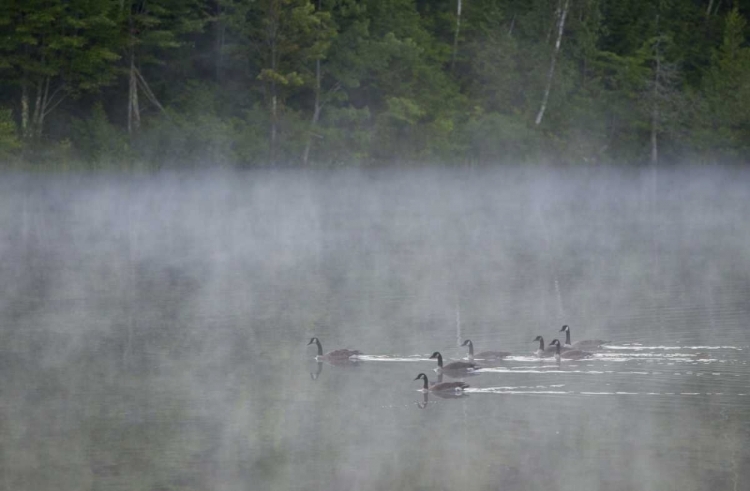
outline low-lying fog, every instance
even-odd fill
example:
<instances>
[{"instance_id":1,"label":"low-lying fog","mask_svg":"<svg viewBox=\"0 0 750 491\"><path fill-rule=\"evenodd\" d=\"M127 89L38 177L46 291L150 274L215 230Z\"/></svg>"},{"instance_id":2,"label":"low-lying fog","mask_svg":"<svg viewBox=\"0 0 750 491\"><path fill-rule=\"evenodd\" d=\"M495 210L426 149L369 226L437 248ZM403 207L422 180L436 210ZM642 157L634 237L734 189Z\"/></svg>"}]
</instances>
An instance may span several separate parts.
<instances>
[{"instance_id":1,"label":"low-lying fog","mask_svg":"<svg viewBox=\"0 0 750 491\"><path fill-rule=\"evenodd\" d=\"M717 166L632 169L529 167L502 168L167 174L154 176L6 175L0 182L0 488L9 490L156 489L268 490L439 489L681 490L745 489L750 478L750 367L750 170ZM514 356L456 379L471 384L462 397L444 398L419 393L418 372L437 380L430 354L439 350L447 360L467 357L461 342L470 337L478 350L507 350ZM573 341L594 338L612 342L586 360L535 359L533 337L564 338L561 325L570 324ZM324 352L349 346L366 354L358 364L315 363L310 337L320 337Z\"/></svg>"}]
</instances>

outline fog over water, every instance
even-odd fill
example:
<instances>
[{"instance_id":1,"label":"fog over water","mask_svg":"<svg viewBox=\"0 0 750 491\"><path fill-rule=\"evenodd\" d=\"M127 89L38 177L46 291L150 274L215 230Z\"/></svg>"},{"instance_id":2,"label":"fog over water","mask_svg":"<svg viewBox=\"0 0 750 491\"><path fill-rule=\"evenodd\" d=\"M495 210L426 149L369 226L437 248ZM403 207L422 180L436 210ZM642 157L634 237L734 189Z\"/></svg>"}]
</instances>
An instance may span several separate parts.
<instances>
[{"instance_id":1,"label":"fog over water","mask_svg":"<svg viewBox=\"0 0 750 491\"><path fill-rule=\"evenodd\" d=\"M132 176L5 175L0 182L0 490L146 489L151 490L389 489L742 490L750 483L750 170L729 167L615 168L530 166L497 168L193 173ZM507 350L514 355L461 378L471 386L461 398L419 393L418 372L437 382L432 351L440 351L448 362L468 355L459 345L469 337L477 350ZM611 340L589 360L561 360L533 358L535 335L565 340L560 326L570 324L573 339ZM311 336L320 337L324 351L348 347L365 352L361 362L343 365L315 362Z\"/></svg>"}]
</instances>

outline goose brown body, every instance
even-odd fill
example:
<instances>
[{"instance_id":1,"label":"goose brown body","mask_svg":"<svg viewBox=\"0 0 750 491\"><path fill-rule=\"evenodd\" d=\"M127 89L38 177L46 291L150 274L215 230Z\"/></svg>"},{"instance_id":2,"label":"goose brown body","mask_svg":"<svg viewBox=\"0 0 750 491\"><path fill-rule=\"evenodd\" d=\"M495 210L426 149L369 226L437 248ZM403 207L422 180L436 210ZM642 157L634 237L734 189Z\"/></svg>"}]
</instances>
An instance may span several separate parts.
<instances>
[{"instance_id":1,"label":"goose brown body","mask_svg":"<svg viewBox=\"0 0 750 491\"><path fill-rule=\"evenodd\" d=\"M550 347L555 347L555 358L559 360L562 358L576 360L586 358L593 356L593 353L581 350L573 349L568 350L561 353L561 347L560 343L558 339L554 339L550 344Z\"/></svg>"},{"instance_id":2,"label":"goose brown body","mask_svg":"<svg viewBox=\"0 0 750 491\"><path fill-rule=\"evenodd\" d=\"M465 362L459 361L451 362L445 365L443 363L442 355L436 351L430 357L430 359L437 359L438 366L437 371L451 371L455 372L462 371L471 371L481 368L473 362Z\"/></svg>"},{"instance_id":3,"label":"goose brown body","mask_svg":"<svg viewBox=\"0 0 750 491\"><path fill-rule=\"evenodd\" d=\"M425 373L421 373L413 380L423 379L424 383L423 390L434 392L449 391L455 392L457 391L461 391L466 388L470 387L470 385L466 383L461 381L455 382L441 382L430 385L427 377Z\"/></svg>"},{"instance_id":4,"label":"goose brown body","mask_svg":"<svg viewBox=\"0 0 750 491\"><path fill-rule=\"evenodd\" d=\"M594 350L601 349L603 345L611 343L611 341L598 339L581 340L571 344L571 333L569 325L563 325L559 332L566 332L566 340L562 348L566 348L580 350Z\"/></svg>"},{"instance_id":5,"label":"goose brown body","mask_svg":"<svg viewBox=\"0 0 750 491\"><path fill-rule=\"evenodd\" d=\"M318 360L341 361L348 360L354 357L358 357L362 354L359 350L341 349L331 351L325 354L323 354L322 344L317 337L313 337L307 345L316 344L318 353L316 357Z\"/></svg>"},{"instance_id":6,"label":"goose brown body","mask_svg":"<svg viewBox=\"0 0 750 491\"><path fill-rule=\"evenodd\" d=\"M468 346L469 350L469 359L480 358L478 359L492 360L501 359L512 355L510 352L502 351L485 351L475 354L474 349L473 343L470 339L466 339L461 346Z\"/></svg>"}]
</instances>

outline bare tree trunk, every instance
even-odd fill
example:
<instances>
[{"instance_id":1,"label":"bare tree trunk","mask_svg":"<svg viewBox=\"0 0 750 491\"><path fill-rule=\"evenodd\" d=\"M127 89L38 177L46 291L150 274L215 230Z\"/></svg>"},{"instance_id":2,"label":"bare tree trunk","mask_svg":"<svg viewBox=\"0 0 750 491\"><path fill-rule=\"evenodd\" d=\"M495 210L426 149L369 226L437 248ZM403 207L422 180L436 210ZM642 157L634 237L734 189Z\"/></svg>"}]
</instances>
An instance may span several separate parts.
<instances>
[{"instance_id":1,"label":"bare tree trunk","mask_svg":"<svg viewBox=\"0 0 750 491\"><path fill-rule=\"evenodd\" d=\"M319 57L316 61L316 76L314 92L314 110L310 129L308 133L306 144L303 153L303 165L308 166L309 156L312 144L313 131L317 125L322 107L321 102L321 61ZM317 0L317 12L321 11L321 0Z\"/></svg>"},{"instance_id":2,"label":"bare tree trunk","mask_svg":"<svg viewBox=\"0 0 750 491\"><path fill-rule=\"evenodd\" d=\"M276 164L277 151L278 101L277 88L275 78L278 64L277 41L279 18L280 14L279 9L281 8L277 0L273 0L270 5L269 18L267 33L267 40L270 50L270 59L272 75L269 86L270 96L270 119L269 158L271 166Z\"/></svg>"},{"instance_id":3,"label":"bare tree trunk","mask_svg":"<svg viewBox=\"0 0 750 491\"><path fill-rule=\"evenodd\" d=\"M452 58L451 65L451 71L453 73L456 61L458 44L461 22L462 4L462 0L457 0L456 28L455 30L453 48Z\"/></svg>"},{"instance_id":4,"label":"bare tree trunk","mask_svg":"<svg viewBox=\"0 0 750 491\"><path fill-rule=\"evenodd\" d=\"M651 127L651 162L654 166L658 164L658 145L657 130L659 115L658 108L655 104L652 110Z\"/></svg>"},{"instance_id":5,"label":"bare tree trunk","mask_svg":"<svg viewBox=\"0 0 750 491\"><path fill-rule=\"evenodd\" d=\"M560 12L557 37L550 63L546 85L541 106L535 120L535 124L537 125L541 124L547 105L553 79L556 60L560 49L562 36L564 31L564 27L565 21L569 7L570 0L566 0L564 5L561 10L558 3L558 11Z\"/></svg>"},{"instance_id":6,"label":"bare tree trunk","mask_svg":"<svg viewBox=\"0 0 750 491\"><path fill-rule=\"evenodd\" d=\"M139 130L140 124L140 113L138 97L138 83L135 65L135 58L134 53L131 49L130 60L129 85L128 104L128 134L131 135Z\"/></svg>"},{"instance_id":7,"label":"bare tree trunk","mask_svg":"<svg viewBox=\"0 0 750 491\"><path fill-rule=\"evenodd\" d=\"M657 40L655 47L655 69L652 93L651 130L651 162L655 167L658 163L658 129L660 121L659 108L659 86L661 82L661 66L659 40Z\"/></svg>"},{"instance_id":8,"label":"bare tree trunk","mask_svg":"<svg viewBox=\"0 0 750 491\"><path fill-rule=\"evenodd\" d=\"M52 109L51 108L48 110L50 102L49 91L50 81L50 77L45 77L44 87L38 117L36 124L36 138L39 139L41 138L43 132L43 128L45 117Z\"/></svg>"},{"instance_id":9,"label":"bare tree trunk","mask_svg":"<svg viewBox=\"0 0 750 491\"><path fill-rule=\"evenodd\" d=\"M516 18L516 17L515 13L512 18L511 23L509 27L508 36L511 37L513 32L514 27Z\"/></svg>"},{"instance_id":10,"label":"bare tree trunk","mask_svg":"<svg viewBox=\"0 0 750 491\"><path fill-rule=\"evenodd\" d=\"M40 132L38 125L40 117L42 102L43 86L43 82L38 82L36 85L36 94L34 108L32 116L30 132L31 135L34 140L37 140Z\"/></svg>"},{"instance_id":11,"label":"bare tree trunk","mask_svg":"<svg viewBox=\"0 0 750 491\"><path fill-rule=\"evenodd\" d=\"M555 22L550 24L546 37L545 44L549 43L551 38L552 34L557 26L559 26L559 22L561 13L561 0L558 0L558 4L555 11L554 18Z\"/></svg>"},{"instance_id":12,"label":"bare tree trunk","mask_svg":"<svg viewBox=\"0 0 750 491\"><path fill-rule=\"evenodd\" d=\"M277 131L278 105L276 90L276 85L275 81L271 81L271 112L270 135L270 139L269 156L271 165L275 165L276 161Z\"/></svg>"},{"instance_id":13,"label":"bare tree trunk","mask_svg":"<svg viewBox=\"0 0 750 491\"><path fill-rule=\"evenodd\" d=\"M134 21L131 7L129 9L128 15L129 33L129 54L130 62L128 84L128 122L127 120L128 135L132 137L133 134L138 132L140 125L140 110L138 96L138 83L137 72L135 64L135 46L136 42ZM121 1L121 8L124 6Z\"/></svg>"},{"instance_id":14,"label":"bare tree trunk","mask_svg":"<svg viewBox=\"0 0 750 491\"><path fill-rule=\"evenodd\" d=\"M223 55L225 40L226 27L222 17L221 0L216 0L215 43L215 77L217 81L221 81L222 77Z\"/></svg>"},{"instance_id":15,"label":"bare tree trunk","mask_svg":"<svg viewBox=\"0 0 750 491\"><path fill-rule=\"evenodd\" d=\"M25 75L21 83L21 122L22 136L24 140L28 140L30 136L30 120L29 122L30 114L28 86L28 82Z\"/></svg>"},{"instance_id":16,"label":"bare tree trunk","mask_svg":"<svg viewBox=\"0 0 750 491\"><path fill-rule=\"evenodd\" d=\"M714 0L709 0L708 6L706 12L706 16L710 16L711 15L711 11L714 3Z\"/></svg>"},{"instance_id":17,"label":"bare tree trunk","mask_svg":"<svg viewBox=\"0 0 750 491\"><path fill-rule=\"evenodd\" d=\"M312 144L313 131L317 125L322 107L320 99L321 87L321 62L319 58L316 62L316 82L314 94L314 110L311 125L303 154L303 165L307 166L309 160L309 156Z\"/></svg>"}]
</instances>

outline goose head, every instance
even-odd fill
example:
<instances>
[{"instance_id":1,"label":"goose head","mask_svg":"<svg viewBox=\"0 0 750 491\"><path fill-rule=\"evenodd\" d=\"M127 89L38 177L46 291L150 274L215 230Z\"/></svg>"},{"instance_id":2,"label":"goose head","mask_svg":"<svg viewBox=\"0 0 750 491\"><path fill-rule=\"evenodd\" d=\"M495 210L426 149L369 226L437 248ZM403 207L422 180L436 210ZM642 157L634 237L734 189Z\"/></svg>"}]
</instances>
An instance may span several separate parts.
<instances>
[{"instance_id":1,"label":"goose head","mask_svg":"<svg viewBox=\"0 0 750 491\"><path fill-rule=\"evenodd\" d=\"M430 359L437 359L438 366L437 370L442 369L443 363L442 355L438 352L436 350L430 357Z\"/></svg>"},{"instance_id":2,"label":"goose head","mask_svg":"<svg viewBox=\"0 0 750 491\"><path fill-rule=\"evenodd\" d=\"M538 342L543 341L543 337L540 335L536 336L532 341L533 342Z\"/></svg>"},{"instance_id":3,"label":"goose head","mask_svg":"<svg viewBox=\"0 0 750 491\"><path fill-rule=\"evenodd\" d=\"M318 356L323 356L322 345L317 337L312 337L309 342L308 345L315 344L317 345Z\"/></svg>"},{"instance_id":4,"label":"goose head","mask_svg":"<svg viewBox=\"0 0 750 491\"><path fill-rule=\"evenodd\" d=\"M427 377L425 373L419 373L415 379L414 379L415 381L421 379L423 379L427 380Z\"/></svg>"},{"instance_id":5,"label":"goose head","mask_svg":"<svg viewBox=\"0 0 750 491\"><path fill-rule=\"evenodd\" d=\"M559 331L560 332L569 332L570 327L566 324L567 325L563 325Z\"/></svg>"},{"instance_id":6,"label":"goose head","mask_svg":"<svg viewBox=\"0 0 750 491\"><path fill-rule=\"evenodd\" d=\"M466 339L461 345L461 347L465 346L469 346L473 345L472 341L470 339Z\"/></svg>"}]
</instances>

